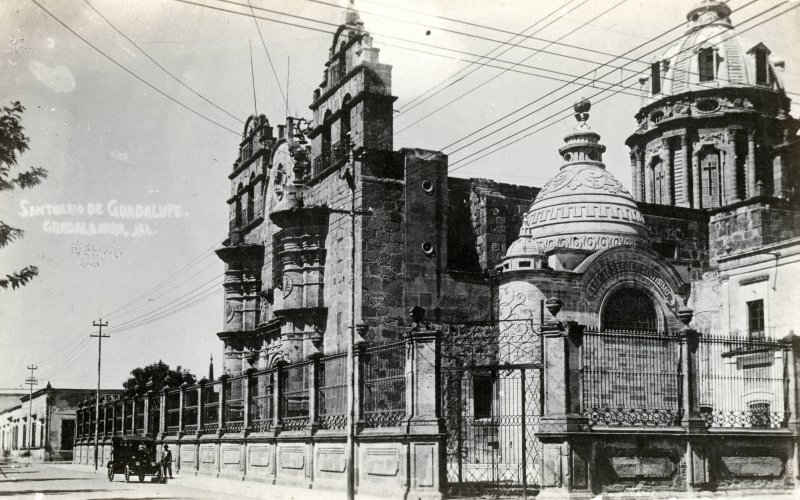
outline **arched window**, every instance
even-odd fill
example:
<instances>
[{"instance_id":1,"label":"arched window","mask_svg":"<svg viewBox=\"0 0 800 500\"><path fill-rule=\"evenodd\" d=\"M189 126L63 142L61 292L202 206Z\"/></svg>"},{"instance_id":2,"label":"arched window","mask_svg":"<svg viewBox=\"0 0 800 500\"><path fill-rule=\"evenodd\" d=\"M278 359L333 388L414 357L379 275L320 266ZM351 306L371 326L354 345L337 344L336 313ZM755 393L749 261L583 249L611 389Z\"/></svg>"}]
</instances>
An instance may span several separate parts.
<instances>
[{"instance_id":1,"label":"arched window","mask_svg":"<svg viewBox=\"0 0 800 500\"><path fill-rule=\"evenodd\" d=\"M701 177L702 195L702 206L705 208L721 207L721 191L720 189L721 181L719 177L720 173L720 157L719 152L715 149L710 147L706 147L699 153L699 160Z\"/></svg>"},{"instance_id":2,"label":"arched window","mask_svg":"<svg viewBox=\"0 0 800 500\"><path fill-rule=\"evenodd\" d=\"M716 77L716 51L712 48L706 48L699 51L698 58L698 66L699 80L700 82L713 81Z\"/></svg>"},{"instance_id":3,"label":"arched window","mask_svg":"<svg viewBox=\"0 0 800 500\"><path fill-rule=\"evenodd\" d=\"M661 93L661 70L659 61L651 64L651 91L652 95L656 95Z\"/></svg>"},{"instance_id":4,"label":"arched window","mask_svg":"<svg viewBox=\"0 0 800 500\"><path fill-rule=\"evenodd\" d=\"M343 98L340 113L340 140L342 145L347 145L350 140L349 134L351 130L350 102L350 95L348 94Z\"/></svg>"},{"instance_id":5,"label":"arched window","mask_svg":"<svg viewBox=\"0 0 800 500\"><path fill-rule=\"evenodd\" d=\"M624 288L615 292L608 300L603 312L603 329L608 330L645 331L656 331L658 326L656 311L652 301L644 292L634 288Z\"/></svg>"},{"instance_id":6,"label":"arched window","mask_svg":"<svg viewBox=\"0 0 800 500\"><path fill-rule=\"evenodd\" d=\"M666 187L664 165L660 158L655 158L652 163L654 184L653 191L654 189L654 203L659 204L665 203L666 199L665 192L666 194Z\"/></svg>"},{"instance_id":7,"label":"arched window","mask_svg":"<svg viewBox=\"0 0 800 500\"><path fill-rule=\"evenodd\" d=\"M241 192L243 188L242 184L239 182L235 195L235 215L234 224L237 228L242 226L242 207Z\"/></svg>"},{"instance_id":8,"label":"arched window","mask_svg":"<svg viewBox=\"0 0 800 500\"><path fill-rule=\"evenodd\" d=\"M330 157L331 151L331 136L330 123L331 111L327 110L324 115L322 126L321 141L321 155L324 160L325 165L327 168Z\"/></svg>"},{"instance_id":9,"label":"arched window","mask_svg":"<svg viewBox=\"0 0 800 500\"><path fill-rule=\"evenodd\" d=\"M255 216L254 207L254 180L255 176L252 172L249 179L249 182L247 196L247 221L248 223L254 220Z\"/></svg>"},{"instance_id":10,"label":"arched window","mask_svg":"<svg viewBox=\"0 0 800 500\"><path fill-rule=\"evenodd\" d=\"M756 83L760 85L769 85L768 51L765 47L759 47L754 52L756 72Z\"/></svg>"}]
</instances>

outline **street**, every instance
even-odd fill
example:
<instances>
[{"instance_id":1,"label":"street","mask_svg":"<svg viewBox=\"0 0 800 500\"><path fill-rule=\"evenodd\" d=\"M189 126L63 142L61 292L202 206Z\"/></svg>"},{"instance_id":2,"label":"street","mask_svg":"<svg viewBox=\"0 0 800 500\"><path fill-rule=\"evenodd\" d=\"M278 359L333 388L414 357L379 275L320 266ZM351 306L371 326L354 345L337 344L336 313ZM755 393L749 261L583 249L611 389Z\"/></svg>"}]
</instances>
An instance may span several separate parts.
<instances>
[{"instance_id":1,"label":"street","mask_svg":"<svg viewBox=\"0 0 800 500\"><path fill-rule=\"evenodd\" d=\"M224 492L213 491L193 483L194 476L174 479L165 484L152 483L148 477L142 484L137 479L127 484L123 476L117 475L111 483L102 470L96 474L92 471L77 470L71 465L46 465L34 463L30 466L16 463L0 462L0 467L7 478L0 474L0 498L37 499L54 496L61 498L102 499L206 499L233 498L259 498L256 494L248 496L246 491Z\"/></svg>"}]
</instances>

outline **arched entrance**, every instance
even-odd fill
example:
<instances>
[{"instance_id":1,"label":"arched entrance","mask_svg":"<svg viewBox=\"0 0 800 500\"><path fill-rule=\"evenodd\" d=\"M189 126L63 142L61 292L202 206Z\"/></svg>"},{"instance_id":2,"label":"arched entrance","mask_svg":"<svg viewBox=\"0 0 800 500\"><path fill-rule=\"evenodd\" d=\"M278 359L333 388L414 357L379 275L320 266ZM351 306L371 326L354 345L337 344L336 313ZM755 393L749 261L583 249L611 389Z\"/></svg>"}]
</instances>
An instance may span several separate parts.
<instances>
[{"instance_id":1,"label":"arched entrance","mask_svg":"<svg viewBox=\"0 0 800 500\"><path fill-rule=\"evenodd\" d=\"M603 329L610 330L651 331L656 331L658 326L658 320L655 307L650 297L642 291L635 288L623 288L614 292L608 299L603 312Z\"/></svg>"}]
</instances>

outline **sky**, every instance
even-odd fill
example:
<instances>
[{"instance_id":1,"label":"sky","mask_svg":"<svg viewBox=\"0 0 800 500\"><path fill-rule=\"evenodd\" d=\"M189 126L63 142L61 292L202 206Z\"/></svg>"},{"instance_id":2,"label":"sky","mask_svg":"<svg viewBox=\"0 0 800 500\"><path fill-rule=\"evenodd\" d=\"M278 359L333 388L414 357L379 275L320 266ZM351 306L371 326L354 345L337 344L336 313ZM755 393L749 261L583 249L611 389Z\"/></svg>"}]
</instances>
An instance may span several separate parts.
<instances>
[{"instance_id":1,"label":"sky","mask_svg":"<svg viewBox=\"0 0 800 500\"><path fill-rule=\"evenodd\" d=\"M222 263L212 252L227 235L229 180L245 118L257 110L277 126L288 114L311 119L311 95L320 82L334 28L342 21L345 0L250 0L257 16L265 17L255 24L246 0L35 0L4 0L0 5L0 32L4 35L0 66L0 106L19 100L26 108L22 119L31 149L20 157L20 167L41 166L50 172L45 182L34 189L0 194L0 220L25 230L24 238L0 250L0 274L35 264L41 273L29 285L14 291L0 291L0 388L19 387L34 364L41 388L48 380L56 387L95 387L97 374L96 321L107 322L102 359L103 388L119 388L132 368L160 360L205 376L212 355L219 374L223 346L215 334L223 329ZM659 47L682 36L685 16L696 0L412 0L355 0L382 62L393 65L395 146L440 150L448 154L451 175L539 186L558 171L561 140L575 125L568 108L582 96L594 100L589 123L607 147L606 168L629 187L629 161L624 139L635 130L634 116L640 103L635 84ZM763 42L787 63L783 78L789 92L800 92L800 53L789 49L800 44L800 8L746 31L747 39ZM731 0L733 24L741 31L799 4L776 0ZM496 141L516 133L517 142L484 157ZM71 234L71 228L92 223L104 234ZM602 89L621 82L629 88L606 99ZM490 67L471 64L485 53L495 57ZM577 84L558 82L589 74ZM531 39L512 38L523 30Z\"/></svg>"}]
</instances>

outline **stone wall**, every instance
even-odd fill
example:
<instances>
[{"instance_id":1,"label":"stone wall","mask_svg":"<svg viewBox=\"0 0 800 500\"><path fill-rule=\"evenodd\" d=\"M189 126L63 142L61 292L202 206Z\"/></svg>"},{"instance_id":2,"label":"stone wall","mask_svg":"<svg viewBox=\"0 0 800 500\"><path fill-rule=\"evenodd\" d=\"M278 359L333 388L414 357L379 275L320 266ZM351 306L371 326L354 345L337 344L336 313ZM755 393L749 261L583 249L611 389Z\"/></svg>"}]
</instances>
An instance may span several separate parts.
<instances>
[{"instance_id":1,"label":"stone wall","mask_svg":"<svg viewBox=\"0 0 800 500\"><path fill-rule=\"evenodd\" d=\"M800 212L787 203L780 200L768 198L758 198L739 203L715 212L710 221L709 228L711 245L710 254L712 261L755 250L761 247L800 236Z\"/></svg>"}]
</instances>

